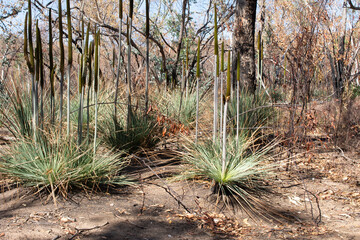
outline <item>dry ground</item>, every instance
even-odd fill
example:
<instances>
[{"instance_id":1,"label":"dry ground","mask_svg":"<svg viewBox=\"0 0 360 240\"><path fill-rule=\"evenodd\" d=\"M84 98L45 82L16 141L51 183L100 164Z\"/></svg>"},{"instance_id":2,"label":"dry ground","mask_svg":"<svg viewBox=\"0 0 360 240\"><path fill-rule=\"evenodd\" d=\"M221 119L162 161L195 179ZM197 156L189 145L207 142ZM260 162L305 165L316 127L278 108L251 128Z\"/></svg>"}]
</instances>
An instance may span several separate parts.
<instances>
[{"instance_id":1,"label":"dry ground","mask_svg":"<svg viewBox=\"0 0 360 240\"><path fill-rule=\"evenodd\" d=\"M209 183L196 181L183 181L171 182L167 177L172 173L181 171L181 165L167 160L159 160L155 163L150 163L152 170L145 166L134 171L140 180L138 186L93 193L76 192L70 194L67 201L58 197L57 208L53 202L44 195L40 197L27 194L29 190L14 186L2 179L0 199L0 239L116 239L147 240L184 239L204 240L211 239L360 239L360 168L359 153L342 152L341 150L324 148L305 153L295 154L289 171L284 170L287 165L279 166L274 177L274 190L280 194L271 196L271 204L291 218L286 219L268 220L262 219L254 221L240 211L234 212L215 205L210 196Z\"/></svg>"}]
</instances>

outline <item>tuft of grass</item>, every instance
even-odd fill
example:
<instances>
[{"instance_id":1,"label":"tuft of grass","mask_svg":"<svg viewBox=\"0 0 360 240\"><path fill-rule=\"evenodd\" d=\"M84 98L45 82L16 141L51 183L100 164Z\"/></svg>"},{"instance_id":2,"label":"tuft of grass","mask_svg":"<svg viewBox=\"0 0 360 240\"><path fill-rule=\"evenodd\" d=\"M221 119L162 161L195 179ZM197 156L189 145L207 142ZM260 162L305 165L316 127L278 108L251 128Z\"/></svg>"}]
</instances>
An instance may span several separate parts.
<instances>
[{"instance_id":1,"label":"tuft of grass","mask_svg":"<svg viewBox=\"0 0 360 240\"><path fill-rule=\"evenodd\" d=\"M145 116L138 112L133 112L129 127L126 126L126 116L115 118L109 108L107 116L113 116L111 117L106 117L99 121L98 130L101 136L101 141L105 143L108 146L114 149L124 151L128 153L136 152L140 148L149 148L153 147L158 143L160 139L158 135L159 131L157 123L151 116Z\"/></svg>"},{"instance_id":2,"label":"tuft of grass","mask_svg":"<svg viewBox=\"0 0 360 240\"><path fill-rule=\"evenodd\" d=\"M78 147L75 140L66 141L59 137L52 137L43 133L38 136L37 142L25 139L21 139L17 142L12 144L9 149L4 152L0 166L0 172L15 180L27 186L37 187L41 190L46 189L51 190L52 193L59 192L65 196L71 187L77 187L89 189L103 184L124 185L128 185L132 183L124 176L120 174L121 170L127 165L128 161L124 158L122 158L120 153L106 152L96 155L93 154L92 148L84 145ZM50 135L54 136L57 134L53 133Z\"/></svg>"},{"instance_id":3,"label":"tuft of grass","mask_svg":"<svg viewBox=\"0 0 360 240\"><path fill-rule=\"evenodd\" d=\"M189 93L187 97L183 97L182 104L180 110L181 95L181 91L177 90L171 91L173 92L168 92L166 96L163 100L159 105L160 111L164 114L171 118L179 121L183 124L188 127L195 125L196 115L196 92Z\"/></svg>"},{"instance_id":4,"label":"tuft of grass","mask_svg":"<svg viewBox=\"0 0 360 240\"><path fill-rule=\"evenodd\" d=\"M32 123L31 124L32 118L32 103L31 96L24 90L21 94L14 86L14 93L11 93L8 89L6 99L2 99L4 105L8 107L0 110L2 123L16 138L27 138L32 136L33 132Z\"/></svg>"},{"instance_id":5,"label":"tuft of grass","mask_svg":"<svg viewBox=\"0 0 360 240\"><path fill-rule=\"evenodd\" d=\"M250 133L254 132L260 127L265 126L273 120L275 119L276 113L274 109L271 105L271 103L267 95L263 92L256 92L255 95L240 91L239 128L244 131L248 131ZM237 111L236 98L234 97L229 105L229 114L228 119L233 122L234 129L236 129L236 113Z\"/></svg>"},{"instance_id":6,"label":"tuft of grass","mask_svg":"<svg viewBox=\"0 0 360 240\"><path fill-rule=\"evenodd\" d=\"M186 147L188 153L185 157L185 161L189 164L189 170L183 173L187 177L200 177L214 182L213 192L217 197L217 201L221 201L228 206L238 207L246 212L250 216L256 216L266 204L261 198L267 195L270 191L265 182L269 177L273 168L270 164L266 164L264 160L266 159L265 155L272 149L274 145L268 145L258 150L254 145L256 138L247 136L246 134L240 134L237 146L235 137L227 140L226 148L225 171L222 170L222 153L223 149L220 141L213 142L209 140L198 144L193 144L190 140Z\"/></svg>"}]
</instances>

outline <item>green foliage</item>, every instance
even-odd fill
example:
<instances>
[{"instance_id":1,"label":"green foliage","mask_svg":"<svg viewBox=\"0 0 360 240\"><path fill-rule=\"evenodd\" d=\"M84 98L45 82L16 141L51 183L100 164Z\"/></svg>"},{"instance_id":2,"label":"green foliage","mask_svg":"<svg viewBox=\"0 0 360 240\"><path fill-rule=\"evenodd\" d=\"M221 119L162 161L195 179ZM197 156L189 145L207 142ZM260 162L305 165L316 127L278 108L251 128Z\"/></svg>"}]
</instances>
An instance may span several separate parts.
<instances>
[{"instance_id":1,"label":"green foliage","mask_svg":"<svg viewBox=\"0 0 360 240\"><path fill-rule=\"evenodd\" d=\"M280 89L270 89L269 93L273 102L281 102L286 100L286 96L284 92L279 88Z\"/></svg>"},{"instance_id":2,"label":"green foliage","mask_svg":"<svg viewBox=\"0 0 360 240\"><path fill-rule=\"evenodd\" d=\"M190 141L186 148L189 153L185 156L185 160L189 165L189 170L184 172L185 177L200 177L215 182L213 193L222 198L225 204L231 204L239 207L250 215L254 214L261 204L259 197L268 191L264 183L271 172L273 166L264 163L265 155L272 149L272 144L261 149L257 149L253 147L256 139L252 137L247 137L244 135L240 135L238 145L235 138L231 138L227 139L226 149L225 172L222 171L222 144L218 141L214 142L210 140L199 144L195 144Z\"/></svg>"},{"instance_id":3,"label":"green foliage","mask_svg":"<svg viewBox=\"0 0 360 240\"><path fill-rule=\"evenodd\" d=\"M101 140L108 146L114 149L123 151L129 153L134 152L140 148L147 148L154 147L159 140L158 133L159 133L156 121L150 116L145 116L141 113L133 112L129 127L126 126L126 119L125 115L117 118L111 117L106 117L99 121L98 129L101 136ZM109 109L106 111L106 116L111 116L113 113L113 111Z\"/></svg>"},{"instance_id":4,"label":"green foliage","mask_svg":"<svg viewBox=\"0 0 360 240\"><path fill-rule=\"evenodd\" d=\"M352 98L355 98L360 96L360 86L354 85L353 85L351 89L352 91Z\"/></svg>"},{"instance_id":5,"label":"green foliage","mask_svg":"<svg viewBox=\"0 0 360 240\"><path fill-rule=\"evenodd\" d=\"M31 122L32 118L32 104L31 95L30 97L25 90L21 94L16 88L13 94L8 93L7 99L2 99L3 104L7 106L7 109L4 108L0 111L2 116L2 124L7 127L10 132L17 138L27 138L32 136L33 131Z\"/></svg>"},{"instance_id":6,"label":"green foliage","mask_svg":"<svg viewBox=\"0 0 360 240\"><path fill-rule=\"evenodd\" d=\"M181 91L175 90L168 93L159 104L160 111L164 114L171 118L176 119L186 126L190 126L194 125L196 117L196 92L189 93L188 97L183 99L182 106L179 114L181 95ZM200 96L202 94L200 89Z\"/></svg>"},{"instance_id":7,"label":"green foliage","mask_svg":"<svg viewBox=\"0 0 360 240\"><path fill-rule=\"evenodd\" d=\"M90 148L84 145L78 147L74 140L65 141L52 132L52 138L41 133L36 142L23 139L10 146L10 149L5 152L3 156L3 161L0 167L0 171L9 177L22 183L26 186L34 186L43 189L43 188L57 190L65 194L72 186L84 188L97 186L103 184L127 185L131 183L123 176L119 175L120 171L126 166L127 160L120 157L120 153L105 152L94 156Z\"/></svg>"},{"instance_id":8,"label":"green foliage","mask_svg":"<svg viewBox=\"0 0 360 240\"><path fill-rule=\"evenodd\" d=\"M275 112L270 103L267 95L263 92L256 92L255 95L240 91L240 95L239 124L239 128L245 131L253 132L258 128L263 126L273 120L275 116ZM228 119L233 121L234 127L236 123L236 98L234 97L229 105L229 110Z\"/></svg>"}]
</instances>

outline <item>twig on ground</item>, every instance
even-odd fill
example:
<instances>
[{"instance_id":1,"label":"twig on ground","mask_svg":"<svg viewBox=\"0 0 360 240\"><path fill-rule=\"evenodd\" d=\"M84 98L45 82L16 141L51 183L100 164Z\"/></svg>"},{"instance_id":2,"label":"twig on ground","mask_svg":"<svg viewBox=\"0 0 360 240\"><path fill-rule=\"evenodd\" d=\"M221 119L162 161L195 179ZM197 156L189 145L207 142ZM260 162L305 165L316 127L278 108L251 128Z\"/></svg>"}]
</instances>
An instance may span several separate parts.
<instances>
[{"instance_id":1,"label":"twig on ground","mask_svg":"<svg viewBox=\"0 0 360 240\"><path fill-rule=\"evenodd\" d=\"M78 231L76 233L72 235L69 239L70 240L74 239L74 238L85 231L88 231L103 227L109 224L109 222L105 222L104 224L95 226L90 228L74 228Z\"/></svg>"},{"instance_id":2,"label":"twig on ground","mask_svg":"<svg viewBox=\"0 0 360 240\"><path fill-rule=\"evenodd\" d=\"M147 164L145 160L147 159L140 157L133 155L131 155L137 159L142 161L146 167L148 167L153 174L162 182L164 186L162 186L155 184L155 185L160 187L164 189L171 197L189 213L191 213L190 209L184 205L184 203L179 199L179 195L167 185L165 181Z\"/></svg>"},{"instance_id":3,"label":"twig on ground","mask_svg":"<svg viewBox=\"0 0 360 240\"><path fill-rule=\"evenodd\" d=\"M347 160L355 163L356 162L352 159L346 156L345 156L344 152L340 147L336 146L337 149L340 150L341 154L341 156Z\"/></svg>"}]
</instances>

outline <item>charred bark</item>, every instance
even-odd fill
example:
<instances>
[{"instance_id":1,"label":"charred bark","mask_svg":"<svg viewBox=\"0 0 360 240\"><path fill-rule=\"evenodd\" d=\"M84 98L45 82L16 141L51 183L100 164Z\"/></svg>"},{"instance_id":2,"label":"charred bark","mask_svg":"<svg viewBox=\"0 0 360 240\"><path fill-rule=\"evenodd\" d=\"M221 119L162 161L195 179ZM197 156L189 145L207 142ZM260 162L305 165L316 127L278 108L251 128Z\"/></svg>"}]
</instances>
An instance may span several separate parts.
<instances>
[{"instance_id":1,"label":"charred bark","mask_svg":"<svg viewBox=\"0 0 360 240\"><path fill-rule=\"evenodd\" d=\"M236 79L237 58L238 52L241 60L241 85L251 93L255 93L256 88L255 61L255 28L256 16L257 0L236 0L235 15L233 38L233 48L234 52L232 62L232 79Z\"/></svg>"}]
</instances>

